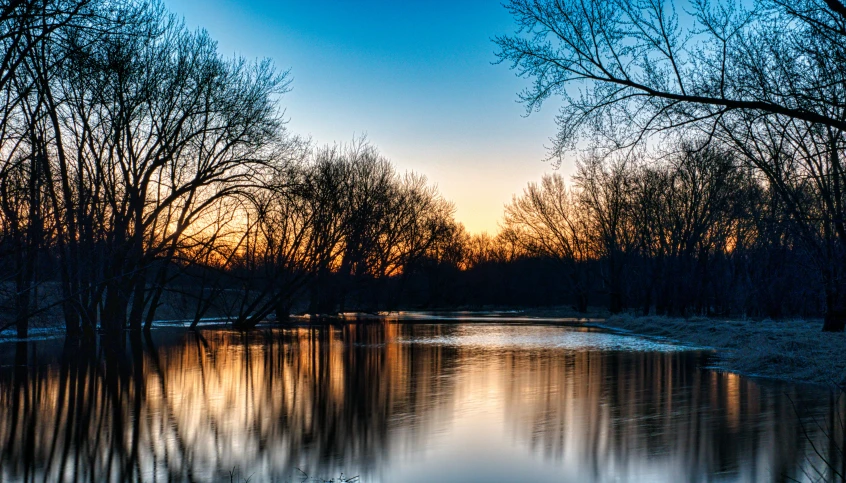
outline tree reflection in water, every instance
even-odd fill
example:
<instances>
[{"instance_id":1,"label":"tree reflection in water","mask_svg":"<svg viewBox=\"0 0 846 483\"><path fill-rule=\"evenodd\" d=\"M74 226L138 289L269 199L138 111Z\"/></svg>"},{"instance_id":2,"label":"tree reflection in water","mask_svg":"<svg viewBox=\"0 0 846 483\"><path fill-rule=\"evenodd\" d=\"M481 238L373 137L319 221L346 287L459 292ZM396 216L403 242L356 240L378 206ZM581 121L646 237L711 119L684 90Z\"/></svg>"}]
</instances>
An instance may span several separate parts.
<instances>
[{"instance_id":1,"label":"tree reflection in water","mask_svg":"<svg viewBox=\"0 0 846 483\"><path fill-rule=\"evenodd\" d=\"M365 482L407 479L410 468L424 459L437 476L439 445L454 449L468 466L436 477L460 481L475 473L486 455L452 428L472 418L481 421L480 437L496 442L497 433L509 441L509 464L537 465L550 474L565 474L581 481L656 478L671 481L710 479L716 475L750 481L817 478L813 465L823 469L802 431L808 429L827 459L842 447L842 434L831 441L808 419L802 427L790 399L825 421L836 421L844 409L819 391L766 383L700 369L708 355L690 352L632 352L489 345L485 343L421 343L425 340L457 341L496 329L498 336L535 331L539 337L572 329L549 327L492 327L473 325L368 323L334 327L280 329L249 333L218 330L193 333L157 331L151 337L130 339L123 348L105 344L98 347L51 341L0 344L0 481L86 481L225 480L234 466L257 481L293 481L298 467L313 475L360 474Z\"/></svg>"}]
</instances>

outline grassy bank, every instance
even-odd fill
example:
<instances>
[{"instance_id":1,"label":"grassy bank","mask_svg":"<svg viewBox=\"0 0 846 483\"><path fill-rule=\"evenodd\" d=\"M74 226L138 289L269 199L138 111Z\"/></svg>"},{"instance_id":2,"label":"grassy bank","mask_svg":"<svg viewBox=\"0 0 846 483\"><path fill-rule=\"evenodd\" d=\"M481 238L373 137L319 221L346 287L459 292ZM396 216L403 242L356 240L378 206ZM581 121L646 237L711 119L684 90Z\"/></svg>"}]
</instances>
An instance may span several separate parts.
<instances>
[{"instance_id":1,"label":"grassy bank","mask_svg":"<svg viewBox=\"0 0 846 483\"><path fill-rule=\"evenodd\" d=\"M822 320L765 320L761 321L745 320L725 320L702 318L687 319L652 316L640 317L618 315L610 317L599 325L643 335L663 337L686 344L716 349L719 357L718 367L725 370L759 376L799 382L808 382L820 384L843 384L846 374L846 333L822 333Z\"/></svg>"}]
</instances>

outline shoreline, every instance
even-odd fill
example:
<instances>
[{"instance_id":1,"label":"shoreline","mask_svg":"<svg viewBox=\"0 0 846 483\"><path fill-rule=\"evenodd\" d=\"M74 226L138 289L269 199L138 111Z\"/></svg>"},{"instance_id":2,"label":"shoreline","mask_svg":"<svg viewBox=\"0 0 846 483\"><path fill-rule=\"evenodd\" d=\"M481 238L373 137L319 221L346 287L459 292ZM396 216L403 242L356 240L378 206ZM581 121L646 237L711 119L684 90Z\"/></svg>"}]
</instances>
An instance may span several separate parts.
<instances>
[{"instance_id":1,"label":"shoreline","mask_svg":"<svg viewBox=\"0 0 846 483\"><path fill-rule=\"evenodd\" d=\"M739 374L745 377L766 379L796 384L807 384L846 391L846 347L846 333L822 332L823 319L728 319L700 317L685 318L661 316L638 316L626 314L612 315L602 308L593 307L586 313L579 313L567 306L529 308L503 307L464 308L464 310L433 310L428 313L436 318L438 313L460 313L462 317L475 315L486 322L495 322L499 319L506 320L515 316L525 322L531 321L555 323L555 319L568 319L568 325L598 328L623 335L657 339L688 347L692 350L709 350L715 353L714 364L708 368Z\"/></svg>"},{"instance_id":2,"label":"shoreline","mask_svg":"<svg viewBox=\"0 0 846 483\"><path fill-rule=\"evenodd\" d=\"M833 388L846 386L846 357L837 357L846 353L846 333L821 332L822 321L817 319L763 320L759 321L749 320L717 319L697 317L687 319L659 316L614 315L598 323L589 323L585 325L639 337L654 337L689 346L693 349L706 349L715 351L717 359L713 368L746 376L802 384L812 384Z\"/></svg>"}]
</instances>

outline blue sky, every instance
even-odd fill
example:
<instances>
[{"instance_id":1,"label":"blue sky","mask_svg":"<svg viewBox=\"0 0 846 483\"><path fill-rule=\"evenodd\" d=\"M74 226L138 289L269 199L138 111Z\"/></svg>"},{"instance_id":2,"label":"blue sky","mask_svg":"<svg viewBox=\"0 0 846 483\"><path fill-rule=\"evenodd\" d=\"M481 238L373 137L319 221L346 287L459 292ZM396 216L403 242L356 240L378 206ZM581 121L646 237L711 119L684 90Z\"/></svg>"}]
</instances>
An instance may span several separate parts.
<instances>
[{"instance_id":1,"label":"blue sky","mask_svg":"<svg viewBox=\"0 0 846 483\"><path fill-rule=\"evenodd\" d=\"M504 65L493 65L495 47L490 39L499 34L513 33L512 19L498 1L298 1L164 0L170 10L184 17L189 27L204 27L218 43L221 54L273 59L279 69L291 69L293 90L282 99L292 132L310 136L319 144L349 141L363 133L401 170L412 170L425 174L457 208L456 217L471 231L495 232L505 204L530 181L553 169L544 161L549 137L555 134L554 116L558 108L553 102L526 118L524 106L516 102L517 94L526 84ZM562 171L568 175L572 164L565 162Z\"/></svg>"}]
</instances>

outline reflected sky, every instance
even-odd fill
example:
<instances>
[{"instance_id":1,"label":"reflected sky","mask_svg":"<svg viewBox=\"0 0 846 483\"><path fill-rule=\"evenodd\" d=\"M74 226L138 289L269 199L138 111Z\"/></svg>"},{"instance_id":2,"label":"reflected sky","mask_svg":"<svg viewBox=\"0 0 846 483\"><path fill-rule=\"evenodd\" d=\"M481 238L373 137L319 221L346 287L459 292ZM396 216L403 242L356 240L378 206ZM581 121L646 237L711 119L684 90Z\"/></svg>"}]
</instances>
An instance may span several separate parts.
<instances>
[{"instance_id":1,"label":"reflected sky","mask_svg":"<svg viewBox=\"0 0 846 483\"><path fill-rule=\"evenodd\" d=\"M554 349L576 351L598 350L605 351L660 351L665 352L690 350L689 347L660 340L605 332L600 330L573 327L568 330L563 330L559 327L530 327L518 325L464 325L447 334L439 334L429 337L413 334L398 337L396 343L427 344L482 349L486 351L509 350L523 350Z\"/></svg>"},{"instance_id":2,"label":"reflected sky","mask_svg":"<svg viewBox=\"0 0 846 483\"><path fill-rule=\"evenodd\" d=\"M491 481L765 481L808 480L828 475L805 435L806 430L822 455L834 459L843 437L825 438L824 429L837 422L843 408L822 389L764 382L707 370L710 354L653 342L643 346L636 338L569 327L371 322L337 327L275 329L245 334L222 330L193 333L161 329L148 338L128 340L125 347L82 347L57 340L0 344L0 481L229 481L230 471L255 481L299 481L297 468L320 478L360 475L363 482Z\"/></svg>"}]
</instances>

